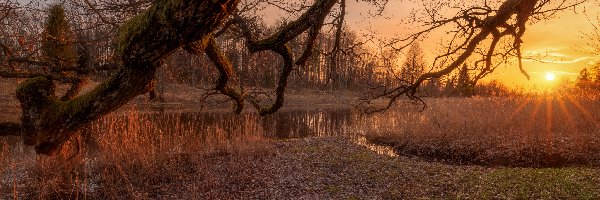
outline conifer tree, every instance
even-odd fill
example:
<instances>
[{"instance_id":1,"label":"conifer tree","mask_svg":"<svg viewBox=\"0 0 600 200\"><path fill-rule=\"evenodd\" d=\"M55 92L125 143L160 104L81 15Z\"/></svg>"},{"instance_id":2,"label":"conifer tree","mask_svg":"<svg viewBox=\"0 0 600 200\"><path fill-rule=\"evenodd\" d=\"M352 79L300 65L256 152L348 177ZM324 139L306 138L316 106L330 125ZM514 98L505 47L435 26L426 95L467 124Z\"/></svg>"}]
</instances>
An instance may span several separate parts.
<instances>
[{"instance_id":1,"label":"conifer tree","mask_svg":"<svg viewBox=\"0 0 600 200\"><path fill-rule=\"evenodd\" d=\"M586 68L585 68L581 70L576 83L577 87L584 89L589 89L592 81L592 78L588 69Z\"/></svg>"},{"instance_id":2,"label":"conifer tree","mask_svg":"<svg viewBox=\"0 0 600 200\"><path fill-rule=\"evenodd\" d=\"M48 18L45 24L42 41L42 57L56 67L75 66L77 59L76 52L73 46L73 36L68 22L66 19L65 11L61 5L52 5L49 9L49 13Z\"/></svg>"},{"instance_id":3,"label":"conifer tree","mask_svg":"<svg viewBox=\"0 0 600 200\"><path fill-rule=\"evenodd\" d=\"M405 81L412 83L420 76L425 73L425 67L424 54L422 49L419 43L414 43L410 48L407 53L407 55L402 67L400 74L400 77Z\"/></svg>"},{"instance_id":4,"label":"conifer tree","mask_svg":"<svg viewBox=\"0 0 600 200\"><path fill-rule=\"evenodd\" d=\"M462 96L472 96L474 93L474 87L470 80L469 74L468 71L469 70L467 65L465 63L461 69L460 68L457 86L458 91L459 91Z\"/></svg>"}]
</instances>

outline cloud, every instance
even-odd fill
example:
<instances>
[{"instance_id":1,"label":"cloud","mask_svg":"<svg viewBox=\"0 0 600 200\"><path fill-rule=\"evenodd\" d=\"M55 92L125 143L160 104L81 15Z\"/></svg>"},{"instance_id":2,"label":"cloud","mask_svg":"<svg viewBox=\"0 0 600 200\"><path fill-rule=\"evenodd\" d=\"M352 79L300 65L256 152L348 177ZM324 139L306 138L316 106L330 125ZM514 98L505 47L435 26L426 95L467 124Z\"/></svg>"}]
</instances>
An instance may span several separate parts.
<instances>
[{"instance_id":1,"label":"cloud","mask_svg":"<svg viewBox=\"0 0 600 200\"><path fill-rule=\"evenodd\" d=\"M556 57L567 58L567 55L562 53L552 52L547 54L550 56Z\"/></svg>"},{"instance_id":2,"label":"cloud","mask_svg":"<svg viewBox=\"0 0 600 200\"><path fill-rule=\"evenodd\" d=\"M543 58L539 59L533 58L524 58L523 61L532 62L537 62L551 64L572 64L588 60L589 59L593 59L594 57L587 56L570 59L570 60L565 58L568 57L564 55L565 59L561 59Z\"/></svg>"},{"instance_id":3,"label":"cloud","mask_svg":"<svg viewBox=\"0 0 600 200\"><path fill-rule=\"evenodd\" d=\"M587 54L580 55L582 54L575 52L570 49L564 48L550 47L548 48L529 50L525 53L523 61L530 62L537 62L547 64L573 64L592 59L596 58Z\"/></svg>"}]
</instances>

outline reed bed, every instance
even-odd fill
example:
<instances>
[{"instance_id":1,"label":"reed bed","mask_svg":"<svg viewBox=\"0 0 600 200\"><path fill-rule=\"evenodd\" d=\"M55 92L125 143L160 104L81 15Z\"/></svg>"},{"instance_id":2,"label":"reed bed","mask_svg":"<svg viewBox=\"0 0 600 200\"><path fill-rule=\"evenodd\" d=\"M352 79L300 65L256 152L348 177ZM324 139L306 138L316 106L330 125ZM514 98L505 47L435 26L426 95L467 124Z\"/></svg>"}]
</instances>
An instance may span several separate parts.
<instances>
[{"instance_id":1,"label":"reed bed","mask_svg":"<svg viewBox=\"0 0 600 200\"><path fill-rule=\"evenodd\" d=\"M425 99L429 107L422 113L417 107L405 106L380 114L365 116L347 111L300 111L262 118L255 114L247 113L239 116L221 113L149 113L136 110L134 106L96 121L86 127L63 148L59 155L51 157L35 155L31 148L23 146L18 138L0 138L0 199L183 199L242 198L246 195L271 195L260 193L266 191L281 195L284 190L265 190L274 182L290 181L289 173L296 172L296 178L306 176L296 189L298 194L308 191L322 192L322 188L313 188L320 183L305 178L314 176L316 181L328 177L347 179L365 174L363 170L375 172L381 169L371 163L380 159L387 167L385 173L406 172L408 178L430 179L419 172L420 168L411 165L440 166L448 171L459 169L469 173L491 173L497 169L469 165L503 166L496 168L503 171L516 167L537 168L575 166L560 182L583 170L591 188L597 187L597 176L592 176L600 165L600 105L596 100L569 96L542 96L536 97L482 98L449 98ZM341 136L357 139L366 136L368 141L390 146L401 156L393 158L375 154L346 140L342 142L329 136ZM346 177L342 174L310 175L311 170L321 169L336 171L351 170ZM315 139L302 140L297 144L288 138L301 138L313 136L327 138L322 141ZM356 160L355 167L347 167L353 164L339 164L340 160ZM511 178L502 178L493 183L505 183ZM484 180L474 179L475 184L487 184ZM295 163L298 158L305 159L307 163ZM439 161L452 164L446 165L428 161ZM402 175L394 179L402 184ZM383 184L388 179L376 178ZM526 179L520 185L528 187ZM361 186L366 190L377 189ZM348 154L350 158L338 158ZM227 196L233 192L239 196ZM401 193L410 190L398 189ZM440 175L432 172L431 177Z\"/></svg>"},{"instance_id":2,"label":"reed bed","mask_svg":"<svg viewBox=\"0 0 600 200\"><path fill-rule=\"evenodd\" d=\"M380 144L391 146L401 155L412 156L457 164L474 164L490 166L530 167L595 166L600 166L600 104L597 100L570 96L548 96L503 98L450 98L428 99L428 108L423 112L419 112L414 109L395 110L366 118L360 126L364 127L368 140Z\"/></svg>"},{"instance_id":3,"label":"reed bed","mask_svg":"<svg viewBox=\"0 0 600 200\"><path fill-rule=\"evenodd\" d=\"M197 187L208 184L212 180L209 168L214 164L209 162L210 158L226 156L233 159L229 162L224 163L223 169L244 165L237 161L270 152L271 142L262 136L261 126L257 126L255 118L251 115L227 121L228 125L217 124L204 120L186 119L177 114L149 115L133 110L126 112L105 117L89 125L63 147L58 155L49 157L35 155L31 148L23 146L17 138L5 138L1 139L0 160L0 173L2 180L0 184L0 199L172 199L184 194L188 196L203 191Z\"/></svg>"}]
</instances>

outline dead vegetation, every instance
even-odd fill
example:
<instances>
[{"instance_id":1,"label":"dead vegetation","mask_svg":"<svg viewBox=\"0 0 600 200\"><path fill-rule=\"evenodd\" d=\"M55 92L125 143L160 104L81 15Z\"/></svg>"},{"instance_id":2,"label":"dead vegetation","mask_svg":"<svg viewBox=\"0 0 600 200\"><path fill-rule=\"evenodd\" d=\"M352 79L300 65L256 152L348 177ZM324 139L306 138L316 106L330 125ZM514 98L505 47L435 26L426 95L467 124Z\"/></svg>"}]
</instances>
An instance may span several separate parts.
<instances>
[{"instance_id":1,"label":"dead vegetation","mask_svg":"<svg viewBox=\"0 0 600 200\"><path fill-rule=\"evenodd\" d=\"M131 107L95 122L83 129L76 141L72 139L57 157L37 156L31 148L23 146L17 138L5 138L1 140L0 167L0 198L43 199L277 199L297 198L318 199L353 199L460 198L470 199L485 198L513 199L518 198L592 198L600 195L600 180L598 168L600 138L597 133L599 105L593 100L563 96L564 97L508 98L451 98L427 99L429 108L422 113L412 108L363 117L346 113L341 116L318 115L313 119L281 118L282 129L265 130L257 116L243 115L224 126L213 126L211 121L224 121L225 118L192 118L167 112L159 119ZM344 138L321 137L275 141L264 137L265 132L289 132L292 137L302 137L313 134L313 128L327 133L332 131L366 133L369 139L394 146L401 156L392 157L375 153ZM290 128L303 123L312 124L315 127ZM84 149L77 155L78 140ZM522 166L527 168L514 168L506 166Z\"/></svg>"},{"instance_id":2,"label":"dead vegetation","mask_svg":"<svg viewBox=\"0 0 600 200\"><path fill-rule=\"evenodd\" d=\"M549 96L527 98L479 98L465 99L461 98L429 99L429 109L421 113L409 111L396 111L375 116L372 120L386 121L381 123L365 123L365 126L377 124L367 129L367 136L372 142L393 146L399 154L425 158L430 160L443 161L459 164L474 164L490 166L531 167L594 166L600 166L600 136L598 132L600 107L596 100L569 96Z\"/></svg>"},{"instance_id":3,"label":"dead vegetation","mask_svg":"<svg viewBox=\"0 0 600 200\"><path fill-rule=\"evenodd\" d=\"M211 192L211 188L205 188L220 178L213 175L215 171L229 168L242 169L249 162L271 152L271 142L250 131L258 131L243 119L239 121L240 128L224 130L220 127L204 126L204 130L196 130L192 127L178 127L167 130L157 124L150 124L147 118L135 111L128 111L127 115L120 117L113 116L102 119L83 129L78 137L68 143L56 157L36 156L32 149L25 147L15 138L3 139L0 154L0 161L4 167L0 169L3 180L0 185L0 198L39 199L188 199L200 194ZM230 165L221 169L221 165ZM82 145L84 149L77 149Z\"/></svg>"},{"instance_id":4,"label":"dead vegetation","mask_svg":"<svg viewBox=\"0 0 600 200\"><path fill-rule=\"evenodd\" d=\"M509 168L491 168L463 165L449 165L401 156L392 157L375 153L346 139L326 137L270 142L258 142L242 151L202 151L171 154L147 155L134 154L130 156L104 154L96 158L86 157L63 163L65 159L40 157L21 163L14 163L10 169L2 168L5 178L1 186L2 198L43 199L322 199L404 199L408 198L515 199L563 198L588 199L600 196L600 174L597 168L561 168L551 169Z\"/></svg>"}]
</instances>

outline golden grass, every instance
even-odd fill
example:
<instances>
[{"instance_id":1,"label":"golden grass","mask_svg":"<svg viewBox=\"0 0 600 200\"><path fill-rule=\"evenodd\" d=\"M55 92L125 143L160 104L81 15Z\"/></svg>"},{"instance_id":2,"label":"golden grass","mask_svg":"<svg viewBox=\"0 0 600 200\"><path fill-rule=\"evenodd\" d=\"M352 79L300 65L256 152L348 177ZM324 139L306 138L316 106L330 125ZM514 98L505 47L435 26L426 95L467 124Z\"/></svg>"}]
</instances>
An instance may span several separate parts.
<instances>
[{"instance_id":1,"label":"golden grass","mask_svg":"<svg viewBox=\"0 0 600 200\"><path fill-rule=\"evenodd\" d=\"M368 139L376 143L393 146L399 154L455 163L478 164L492 166L549 167L600 165L600 103L594 100L564 96L538 96L540 97L490 98L476 98L468 99L458 98L428 99L428 110L421 113L412 111L394 111L374 116L364 123Z\"/></svg>"},{"instance_id":2,"label":"golden grass","mask_svg":"<svg viewBox=\"0 0 600 200\"><path fill-rule=\"evenodd\" d=\"M271 147L270 142L257 133L259 129L252 118L242 118L231 122L232 129L227 129L204 122L189 121L181 123L179 115L166 115L158 120L150 120L155 115L146 115L132 110L123 115L105 117L93 123L80 132L80 136L68 142L57 157L36 156L31 148L22 146L20 141L15 138L1 138L0 163L4 167L0 168L0 175L3 180L0 184L0 199L159 199L164 198L171 199L172 195L191 195L198 190L197 186L211 179L210 174L204 173L210 166L206 161L213 157L228 156L234 158L265 154ZM242 164L231 159L230 168ZM168 124L176 124L178 127L167 127ZM166 123L149 123L163 120ZM79 146L83 146L78 155Z\"/></svg>"},{"instance_id":3,"label":"golden grass","mask_svg":"<svg viewBox=\"0 0 600 200\"><path fill-rule=\"evenodd\" d=\"M351 173L362 174L369 171L376 182L383 176L393 179L396 173L409 173L395 177L419 180L428 180L458 169L465 171L464 180L442 179L423 186L423 190L416 197L428 196L428 189L441 190L443 184L457 185L458 196L477 197L501 194L508 198L517 197L542 197L528 194L544 194L547 189L569 184L573 175L584 173L583 178L591 176L563 194L568 196L586 190L585 197L597 195L597 168L534 169L508 168L485 168L474 166L453 166L433 162L411 161L405 157L384 159L360 148L345 146L348 142L305 142L296 146L285 143L274 143L261 135L301 137L308 135L326 136L330 133L343 134L350 132L364 133L372 141L393 146L400 154L459 164L471 164L533 167L586 166L600 166L599 104L595 101L566 96L560 97L545 96L532 98L448 98L427 100L429 108L421 113L410 107L372 116L358 117L346 112L317 113L309 119L283 115L266 122L255 115L244 115L232 118L222 113L201 117L193 113L166 113L159 115L150 115L133 110L122 112L101 119L84 128L79 137L67 144L60 155L54 157L36 156L30 147L24 147L17 138L0 138L0 199L147 199L209 199L213 197L225 197L232 192L245 192L268 187L268 182L255 183L256 176L283 176L277 181L288 180L285 173L265 174L264 165L285 164L290 171L311 171L314 166L336 171L351 166L361 166ZM336 181L339 185L328 186L324 191L334 193L351 186ZM380 163L389 167L389 175L380 175L378 166L372 163ZM399 187L397 191L390 191L390 197L402 197L407 188ZM307 158L310 163L296 163L294 155ZM274 149L290 157L285 163ZM264 130L270 123L279 123L270 130ZM338 178L355 180L355 174ZM80 143L84 148L80 154L75 154ZM319 179L336 175L332 174L323 174ZM548 183L537 187L530 184L534 183ZM431 165L445 169L439 172ZM420 173L424 168L432 172ZM357 186L364 182L353 181ZM543 177L540 172L551 174ZM513 176L525 177L512 180Z\"/></svg>"}]
</instances>

